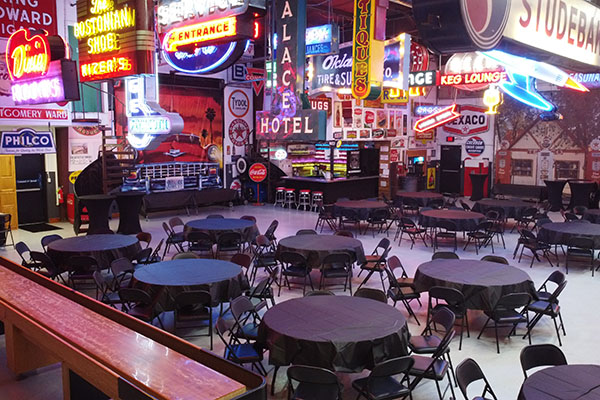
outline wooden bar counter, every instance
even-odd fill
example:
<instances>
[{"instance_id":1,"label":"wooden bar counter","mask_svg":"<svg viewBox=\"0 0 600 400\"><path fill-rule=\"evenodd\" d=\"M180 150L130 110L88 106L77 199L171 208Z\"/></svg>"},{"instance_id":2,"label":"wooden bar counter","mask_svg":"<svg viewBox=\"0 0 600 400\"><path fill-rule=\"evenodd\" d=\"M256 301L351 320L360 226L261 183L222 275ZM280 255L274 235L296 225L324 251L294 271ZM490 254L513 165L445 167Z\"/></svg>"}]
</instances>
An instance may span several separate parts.
<instances>
[{"instance_id":1,"label":"wooden bar counter","mask_svg":"<svg viewBox=\"0 0 600 400\"><path fill-rule=\"evenodd\" d=\"M63 370L64 399L93 398L108 398L167 399L266 399L263 378L255 374L162 331L21 267L0 257L0 319L5 323L7 362L10 369L17 374L61 361Z\"/></svg>"}]
</instances>

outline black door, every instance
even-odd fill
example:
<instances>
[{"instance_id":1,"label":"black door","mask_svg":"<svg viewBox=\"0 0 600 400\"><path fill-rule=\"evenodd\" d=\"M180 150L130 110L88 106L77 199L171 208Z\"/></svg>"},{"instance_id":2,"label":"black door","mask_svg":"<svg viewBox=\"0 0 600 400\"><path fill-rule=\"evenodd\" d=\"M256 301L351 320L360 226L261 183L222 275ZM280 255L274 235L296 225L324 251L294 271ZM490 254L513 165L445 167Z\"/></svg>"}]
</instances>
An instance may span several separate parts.
<instances>
[{"instance_id":1,"label":"black door","mask_svg":"<svg viewBox=\"0 0 600 400\"><path fill-rule=\"evenodd\" d=\"M440 191L443 193L461 193L461 146L451 146L443 145L441 148L440 171Z\"/></svg>"},{"instance_id":2,"label":"black door","mask_svg":"<svg viewBox=\"0 0 600 400\"><path fill-rule=\"evenodd\" d=\"M17 196L19 225L47 222L47 206L44 181L45 169L44 154L28 154L15 157L16 186Z\"/></svg>"}]
</instances>

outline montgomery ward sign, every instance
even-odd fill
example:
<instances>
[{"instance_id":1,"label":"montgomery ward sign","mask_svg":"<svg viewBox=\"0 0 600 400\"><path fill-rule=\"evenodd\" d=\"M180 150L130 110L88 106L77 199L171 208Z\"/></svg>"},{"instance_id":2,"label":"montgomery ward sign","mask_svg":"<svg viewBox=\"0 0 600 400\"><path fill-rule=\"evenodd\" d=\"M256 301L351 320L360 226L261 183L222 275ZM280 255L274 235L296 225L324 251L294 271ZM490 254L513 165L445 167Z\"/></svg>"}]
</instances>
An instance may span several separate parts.
<instances>
[{"instance_id":1,"label":"montgomery ward sign","mask_svg":"<svg viewBox=\"0 0 600 400\"><path fill-rule=\"evenodd\" d=\"M278 0L276 9L277 33L279 42L276 56L277 72L277 85L273 93L273 101L271 107L271 112L256 112L256 119L257 134L267 139L302 140L315 140L324 139L326 119L325 112L321 111L302 109L301 96L304 86L305 47L306 9L305 0Z\"/></svg>"},{"instance_id":2,"label":"montgomery ward sign","mask_svg":"<svg viewBox=\"0 0 600 400\"><path fill-rule=\"evenodd\" d=\"M65 109L41 109L27 108L5 107L0 107L0 118L11 119L21 119L44 120L69 121L69 112Z\"/></svg>"},{"instance_id":3,"label":"montgomery ward sign","mask_svg":"<svg viewBox=\"0 0 600 400\"><path fill-rule=\"evenodd\" d=\"M463 135L471 135L488 131L489 129L489 115L485 113L487 109L469 105L460 105L460 117L446 124L443 128L444 131L454 134Z\"/></svg>"},{"instance_id":4,"label":"montgomery ward sign","mask_svg":"<svg viewBox=\"0 0 600 400\"><path fill-rule=\"evenodd\" d=\"M29 28L46 30L49 35L57 35L56 6L56 1L52 0L13 0L0 2L0 37L8 37L19 29L25 29Z\"/></svg>"}]
</instances>

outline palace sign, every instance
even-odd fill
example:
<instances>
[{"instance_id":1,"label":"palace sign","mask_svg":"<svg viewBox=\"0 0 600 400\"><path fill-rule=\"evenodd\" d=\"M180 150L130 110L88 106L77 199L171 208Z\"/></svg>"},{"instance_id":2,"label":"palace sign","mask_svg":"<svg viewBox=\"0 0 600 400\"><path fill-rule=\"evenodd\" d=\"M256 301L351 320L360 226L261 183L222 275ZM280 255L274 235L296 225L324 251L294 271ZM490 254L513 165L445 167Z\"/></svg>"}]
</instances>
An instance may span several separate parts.
<instances>
[{"instance_id":1,"label":"palace sign","mask_svg":"<svg viewBox=\"0 0 600 400\"><path fill-rule=\"evenodd\" d=\"M381 40L375 40L375 25L376 15L378 11L378 0L355 0L354 5L354 25L352 79L352 83L351 87L353 96L358 99L366 99L373 100L379 97L383 80L383 68L378 67L378 63L384 59L384 42Z\"/></svg>"},{"instance_id":2,"label":"palace sign","mask_svg":"<svg viewBox=\"0 0 600 400\"><path fill-rule=\"evenodd\" d=\"M126 0L121 2L113 0L77 0L78 21L73 32L79 43L79 49L80 73L81 81L92 81L123 77L138 74L152 74L154 69L154 35L153 10L151 0Z\"/></svg>"},{"instance_id":3,"label":"palace sign","mask_svg":"<svg viewBox=\"0 0 600 400\"><path fill-rule=\"evenodd\" d=\"M48 36L46 32L32 35L30 31L22 29L16 32L9 38L6 48L6 63L11 83L11 90L14 103L18 105L29 104L41 104L75 100L79 100L79 90L77 79L77 74L75 62L64 58L66 54L66 45L59 36Z\"/></svg>"}]
</instances>

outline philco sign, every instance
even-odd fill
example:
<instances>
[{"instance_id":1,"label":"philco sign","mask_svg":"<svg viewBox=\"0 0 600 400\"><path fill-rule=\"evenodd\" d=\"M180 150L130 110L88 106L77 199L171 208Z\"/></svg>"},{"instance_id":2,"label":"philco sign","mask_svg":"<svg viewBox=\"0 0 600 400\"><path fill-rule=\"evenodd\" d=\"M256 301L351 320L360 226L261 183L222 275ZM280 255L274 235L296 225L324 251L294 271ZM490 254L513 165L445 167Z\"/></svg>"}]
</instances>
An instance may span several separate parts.
<instances>
[{"instance_id":1,"label":"philco sign","mask_svg":"<svg viewBox=\"0 0 600 400\"><path fill-rule=\"evenodd\" d=\"M486 109L468 105L460 105L460 117L446 124L443 128L444 131L454 134L467 136L488 131L489 129L489 115L485 113Z\"/></svg>"}]
</instances>

